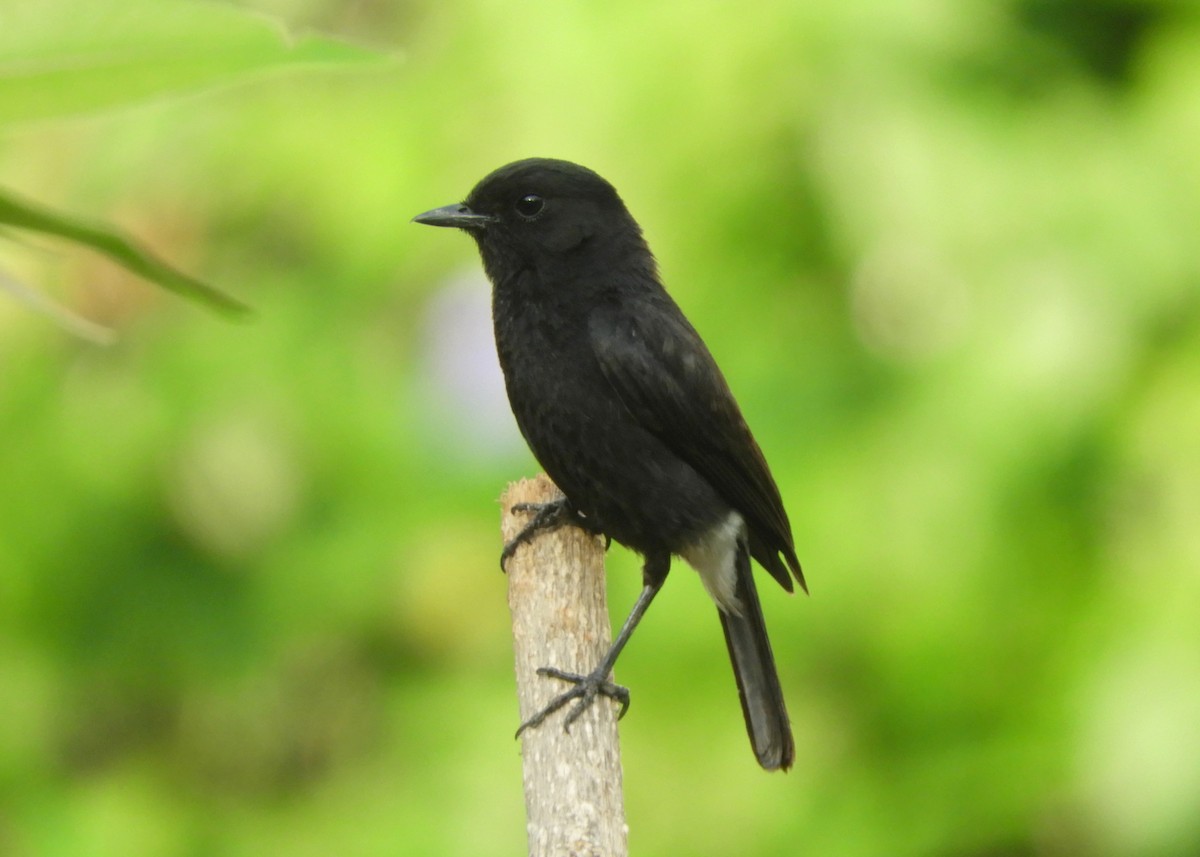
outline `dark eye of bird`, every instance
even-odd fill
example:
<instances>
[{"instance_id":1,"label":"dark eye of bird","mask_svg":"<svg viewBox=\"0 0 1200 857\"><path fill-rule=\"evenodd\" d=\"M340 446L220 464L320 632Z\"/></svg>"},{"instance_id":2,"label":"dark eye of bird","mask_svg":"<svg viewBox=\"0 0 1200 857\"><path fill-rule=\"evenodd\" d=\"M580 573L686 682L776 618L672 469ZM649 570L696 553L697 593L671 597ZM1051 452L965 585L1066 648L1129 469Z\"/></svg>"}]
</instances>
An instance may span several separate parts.
<instances>
[{"instance_id":1,"label":"dark eye of bird","mask_svg":"<svg viewBox=\"0 0 1200 857\"><path fill-rule=\"evenodd\" d=\"M531 218L540 213L544 206L544 199L537 195L530 194L523 197L515 203L515 208L518 214L526 218Z\"/></svg>"}]
</instances>

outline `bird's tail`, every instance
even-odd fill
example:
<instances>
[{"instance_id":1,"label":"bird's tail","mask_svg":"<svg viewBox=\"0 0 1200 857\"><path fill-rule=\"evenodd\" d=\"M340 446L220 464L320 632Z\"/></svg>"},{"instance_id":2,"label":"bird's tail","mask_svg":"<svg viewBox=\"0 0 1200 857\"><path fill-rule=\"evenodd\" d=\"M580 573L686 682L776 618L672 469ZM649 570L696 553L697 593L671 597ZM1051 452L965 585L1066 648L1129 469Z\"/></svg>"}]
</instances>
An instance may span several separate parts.
<instances>
[{"instance_id":1,"label":"bird's tail","mask_svg":"<svg viewBox=\"0 0 1200 857\"><path fill-rule=\"evenodd\" d=\"M780 683L751 569L749 552L743 540L739 545L736 559L737 581L736 595L742 609L740 616L719 611L751 743L760 765L767 770L788 769L794 761L794 743Z\"/></svg>"}]
</instances>

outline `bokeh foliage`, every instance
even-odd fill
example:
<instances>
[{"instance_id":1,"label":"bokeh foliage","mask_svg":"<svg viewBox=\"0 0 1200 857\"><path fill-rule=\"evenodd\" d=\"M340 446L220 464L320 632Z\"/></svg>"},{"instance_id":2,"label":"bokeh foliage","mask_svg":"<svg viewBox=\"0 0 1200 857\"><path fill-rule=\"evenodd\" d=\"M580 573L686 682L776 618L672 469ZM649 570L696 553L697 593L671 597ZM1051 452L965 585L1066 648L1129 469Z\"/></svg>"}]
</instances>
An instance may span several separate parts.
<instances>
[{"instance_id":1,"label":"bokeh foliage","mask_svg":"<svg viewBox=\"0 0 1200 857\"><path fill-rule=\"evenodd\" d=\"M495 504L504 482L535 469L508 421L490 364L485 287L467 239L409 225L413 213L458 199L491 167L534 153L580 160L614 181L645 228L671 288L719 358L782 484L813 597L763 592L799 742L796 770L767 777L752 764L712 606L680 567L619 666L635 700L622 732L633 853L717 855L1189 855L1200 851L1200 77L1200 12L1181 0L1035 0L728 4L261 1L254 10L367 48L318 54L337 65L177 98L178 87L237 81L280 42L254 35L226 54L219 34L169 20L198 14L193 3L86 3L87 21L9 0L0 5L0 106L40 51L181 60L174 78L111 67L50 89L60 106L0 117L0 185L56 208L113 224L256 308L253 320L232 323L144 283L85 251L30 238L0 244L0 271L117 334L108 348L84 341L0 295L0 855L520 854L525 836ZM613 612L625 610L638 586L636 559L614 548L609 559ZM345 66L368 48L403 60Z\"/></svg>"}]
</instances>

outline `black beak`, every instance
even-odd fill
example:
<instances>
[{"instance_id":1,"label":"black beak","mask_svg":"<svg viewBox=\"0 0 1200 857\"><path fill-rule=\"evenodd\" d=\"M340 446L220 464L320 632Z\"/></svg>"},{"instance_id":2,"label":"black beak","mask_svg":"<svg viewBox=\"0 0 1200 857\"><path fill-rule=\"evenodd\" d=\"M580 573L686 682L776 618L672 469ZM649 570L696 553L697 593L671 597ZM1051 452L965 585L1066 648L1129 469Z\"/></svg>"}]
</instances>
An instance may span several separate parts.
<instances>
[{"instance_id":1,"label":"black beak","mask_svg":"<svg viewBox=\"0 0 1200 857\"><path fill-rule=\"evenodd\" d=\"M496 219L491 216L477 213L473 211L464 203L458 203L438 208L419 214L413 218L414 222L429 225L445 227L455 227L465 229L479 229Z\"/></svg>"}]
</instances>

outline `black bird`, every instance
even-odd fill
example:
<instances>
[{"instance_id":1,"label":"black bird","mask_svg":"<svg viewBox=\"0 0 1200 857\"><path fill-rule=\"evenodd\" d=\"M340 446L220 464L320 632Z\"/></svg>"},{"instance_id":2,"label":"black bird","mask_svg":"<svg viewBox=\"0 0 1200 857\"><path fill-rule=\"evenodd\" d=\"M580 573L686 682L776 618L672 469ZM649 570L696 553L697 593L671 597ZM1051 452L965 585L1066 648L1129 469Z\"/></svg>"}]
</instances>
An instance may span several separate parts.
<instances>
[{"instance_id":1,"label":"black bird","mask_svg":"<svg viewBox=\"0 0 1200 857\"><path fill-rule=\"evenodd\" d=\"M494 331L509 400L520 429L536 458L567 498L538 508L533 520L505 549L502 561L539 530L569 522L617 541L644 556L643 590L607 655L591 674L584 676L548 669L541 671L575 685L520 728L539 725L548 714L578 699L565 724L569 725L600 693L628 705L628 692L609 680L613 664L668 574L673 554L693 567L718 608L754 753L764 769L788 769L794 760L794 740L751 569L751 556L790 592L793 576L807 592L780 492L723 376L703 341L661 284L655 262L640 229L611 184L589 169L562 160L527 159L504 166L484 178L463 202L419 214L415 222L464 229L476 242L493 289Z\"/></svg>"}]
</instances>

